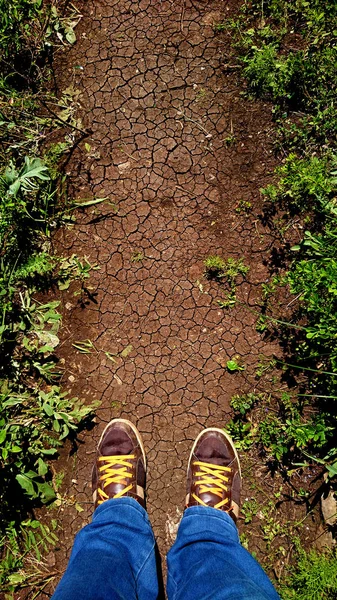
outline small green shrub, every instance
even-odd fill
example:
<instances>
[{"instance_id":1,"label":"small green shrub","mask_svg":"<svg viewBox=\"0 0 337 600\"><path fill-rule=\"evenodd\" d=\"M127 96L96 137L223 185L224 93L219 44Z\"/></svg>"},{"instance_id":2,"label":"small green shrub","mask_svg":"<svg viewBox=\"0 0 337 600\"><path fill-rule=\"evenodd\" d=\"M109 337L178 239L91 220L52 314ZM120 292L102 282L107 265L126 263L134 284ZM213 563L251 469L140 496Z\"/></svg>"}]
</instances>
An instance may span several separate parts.
<instances>
[{"instance_id":1,"label":"small green shrub","mask_svg":"<svg viewBox=\"0 0 337 600\"><path fill-rule=\"evenodd\" d=\"M337 167L337 160L335 156L313 157L305 158L299 157L292 152L287 158L284 164L276 169L275 173L279 176L278 184L271 184L261 191L268 200L281 202L301 212L305 211L314 210L318 212L337 214L337 204L335 198L337 191L337 179L334 174Z\"/></svg>"},{"instance_id":2,"label":"small green shrub","mask_svg":"<svg viewBox=\"0 0 337 600\"><path fill-rule=\"evenodd\" d=\"M314 415L309 417L304 415L302 406L294 402L287 393L283 393L280 398L273 400L273 407L271 403L272 399L265 394L258 394L250 393L246 395L234 395L231 401L231 406L234 411L234 416L228 425L228 429L240 448L246 450L255 443L272 459L277 462L290 464L302 456L302 451L310 452L317 451L327 445L328 441L332 439L333 433L333 428L328 426L328 419L326 415Z\"/></svg>"},{"instance_id":3,"label":"small green shrub","mask_svg":"<svg viewBox=\"0 0 337 600\"><path fill-rule=\"evenodd\" d=\"M235 211L239 214L243 214L241 213L247 214L251 211L252 207L252 206L251 202L241 199L238 204L238 205L235 209Z\"/></svg>"},{"instance_id":4,"label":"small green shrub","mask_svg":"<svg viewBox=\"0 0 337 600\"><path fill-rule=\"evenodd\" d=\"M291 54L286 58L279 55L277 47L273 44L264 44L260 48L253 45L251 54L244 58L244 74L249 83L250 89L253 93L260 96L268 97L276 101L285 100L290 101L297 96L300 83L302 79L303 67L303 59L301 53L296 54Z\"/></svg>"},{"instance_id":5,"label":"small green shrub","mask_svg":"<svg viewBox=\"0 0 337 600\"><path fill-rule=\"evenodd\" d=\"M15 479L31 500L38 499L45 503L55 499L55 492L50 482L50 473L47 458L55 456L64 439L72 433L76 434L80 424L93 413L94 404L83 406L77 398L70 398L55 385L45 389L38 388L31 392L25 391L19 393L13 390L13 386L9 387L7 382L3 382L0 394L0 449L2 457L2 471L3 479L6 483L1 494L2 512L6 508L10 509L10 493L15 487Z\"/></svg>"},{"instance_id":6,"label":"small green shrub","mask_svg":"<svg viewBox=\"0 0 337 600\"><path fill-rule=\"evenodd\" d=\"M212 255L207 257L204 263L206 271L206 275L210 278L221 278L225 276L226 270L226 261L218 255Z\"/></svg>"},{"instance_id":7,"label":"small green shrub","mask_svg":"<svg viewBox=\"0 0 337 600\"><path fill-rule=\"evenodd\" d=\"M221 32L226 30L226 23L224 22L217 22L213 24L213 30L216 32Z\"/></svg>"},{"instance_id":8,"label":"small green shrub","mask_svg":"<svg viewBox=\"0 0 337 600\"><path fill-rule=\"evenodd\" d=\"M233 357L232 359L227 361L226 365L229 372L242 371L246 370L245 369L245 367L242 363L240 359L240 357Z\"/></svg>"},{"instance_id":9,"label":"small green shrub","mask_svg":"<svg viewBox=\"0 0 337 600\"><path fill-rule=\"evenodd\" d=\"M250 498L252 499L246 499L243 504L241 508L241 511L244 518L244 523L247 524L251 523L253 519L257 514L260 509L260 505L255 498Z\"/></svg>"},{"instance_id":10,"label":"small green shrub","mask_svg":"<svg viewBox=\"0 0 337 600\"><path fill-rule=\"evenodd\" d=\"M259 402L263 401L265 398L265 394L247 393L248 394L241 395L237 394L233 396L231 400L230 405L234 412L238 414L245 415Z\"/></svg>"},{"instance_id":11,"label":"small green shrub","mask_svg":"<svg viewBox=\"0 0 337 600\"><path fill-rule=\"evenodd\" d=\"M327 551L323 554L313 550L307 553L297 545L296 560L295 566L290 569L290 573L286 581L279 586L279 590L282 600L334 600L337 596L337 558L335 550Z\"/></svg>"},{"instance_id":12,"label":"small green shrub","mask_svg":"<svg viewBox=\"0 0 337 600\"><path fill-rule=\"evenodd\" d=\"M206 278L213 279L221 281L229 286L230 290L225 300L219 300L218 302L221 307L226 308L234 305L236 301L236 292L237 278L240 276L245 277L249 271L249 267L245 265L243 259L235 259L230 257L226 260L217 255L211 255L204 261Z\"/></svg>"}]
</instances>

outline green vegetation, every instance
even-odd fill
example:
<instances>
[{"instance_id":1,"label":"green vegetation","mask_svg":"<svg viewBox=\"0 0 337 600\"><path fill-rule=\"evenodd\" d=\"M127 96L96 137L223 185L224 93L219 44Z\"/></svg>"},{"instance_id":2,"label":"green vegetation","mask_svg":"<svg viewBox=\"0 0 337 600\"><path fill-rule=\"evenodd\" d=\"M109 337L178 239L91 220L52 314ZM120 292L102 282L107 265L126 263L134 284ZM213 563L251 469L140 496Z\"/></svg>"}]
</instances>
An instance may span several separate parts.
<instances>
[{"instance_id":1,"label":"green vegetation","mask_svg":"<svg viewBox=\"0 0 337 600\"><path fill-rule=\"evenodd\" d=\"M301 459L303 450L310 453L326 445L330 432L326 425L324 417L320 414L315 414L309 418L305 414L305 407L308 403L300 403L291 397L289 393L284 392L279 395L256 394L252 393L245 395L234 396L231 401L231 406L234 411L234 415L227 427L239 447L245 450L250 449L253 444L257 444L269 461L275 461L289 468L297 460Z\"/></svg>"},{"instance_id":2,"label":"green vegetation","mask_svg":"<svg viewBox=\"0 0 337 600\"><path fill-rule=\"evenodd\" d=\"M131 262L137 263L143 261L145 257L143 252L139 251L134 251L131 256Z\"/></svg>"},{"instance_id":3,"label":"green vegetation","mask_svg":"<svg viewBox=\"0 0 337 600\"><path fill-rule=\"evenodd\" d=\"M36 586L41 590L53 579L54 575L41 560L42 554L47 552L56 545L58 537L55 533L57 526L56 520L52 519L49 527L36 520L28 519L18 526L13 522L9 523L4 535L1 540L2 554L0 574L0 583L3 590L13 591L18 587L30 586L33 590Z\"/></svg>"},{"instance_id":4,"label":"green vegetation","mask_svg":"<svg viewBox=\"0 0 337 600\"><path fill-rule=\"evenodd\" d=\"M230 372L241 371L245 370L245 366L242 363L239 356L234 356L232 359L228 360L226 364L227 368Z\"/></svg>"},{"instance_id":5,"label":"green vegetation","mask_svg":"<svg viewBox=\"0 0 337 600\"><path fill-rule=\"evenodd\" d=\"M241 17L231 24L236 38L250 92L254 96L270 99L274 105L273 110L282 135L287 146L293 146L298 150L299 145L314 147L318 143L331 143L336 132L337 114L336 100L337 70L337 49L335 45L335 28L337 9L334 0L296 0L292 2L285 0L275 0L268 2L247 1L243 5Z\"/></svg>"},{"instance_id":6,"label":"green vegetation","mask_svg":"<svg viewBox=\"0 0 337 600\"><path fill-rule=\"evenodd\" d=\"M281 596L283 600L291 600L296 598L296 600L322 600L320 599L333 600L337 595L337 572L336 568L337 562L336 550L327 551L323 554L313 551L306 553L299 545L296 554L296 566L291 569L288 578L280 587Z\"/></svg>"},{"instance_id":7,"label":"green vegetation","mask_svg":"<svg viewBox=\"0 0 337 600\"><path fill-rule=\"evenodd\" d=\"M0 500L1 541L0 586L10 596L16 589L25 585L43 586L52 576L38 567L42 552L56 544L56 521L50 519L49 526L31 518L34 508L56 501L58 491L49 464L66 438L75 439L77 433L92 415L96 404L86 405L62 391L59 382L61 372L54 353L59 343L58 332L60 321L57 301L43 301L42 296L55 282L66 290L70 281L79 280L82 289L91 269L96 268L87 261L72 257L67 260L51 255L51 234L61 222L73 221L71 208L67 202L65 179L60 173L58 164L73 143L67 135L55 144L47 144L48 134L55 133L58 122L67 128L76 128L74 101L77 93L68 89L59 102L53 97L53 115L47 116L49 98L41 88L41 82L48 76L47 61L54 44L73 43L76 39L74 29L80 16L73 6L62 15L62 3L37 0L0 0L0 94L1 98L0 125L2 140L0 159L0 344L1 357L0 378L0 442L2 481Z\"/></svg>"},{"instance_id":8,"label":"green vegetation","mask_svg":"<svg viewBox=\"0 0 337 600\"><path fill-rule=\"evenodd\" d=\"M275 459L288 454L288 447L311 449L311 460L325 464L330 476L337 472L337 450L333 440L336 431L337 363L336 345L337 327L337 207L336 203L337 183L337 159L334 146L337 118L336 94L337 68L336 29L337 6L335 2L297 0L291 3L286 0L274 0L268 3L248 0L243 3L240 16L229 24L234 34L236 48L241 58L249 94L253 97L261 97L272 102L276 125L275 150L281 149L285 157L281 166L276 169L274 182L261 190L265 200L266 214L271 226L281 232L280 244L291 248L286 255L288 269L274 265L275 276L269 284L264 286L261 317L258 326L261 331L272 330L278 334L288 356L282 366L285 376L301 377L304 401L297 404L296 411L289 404L281 409L281 413L267 419L264 432L260 431L263 443L275 451ZM295 297L289 302L293 310L284 317L282 305L275 301L281 288ZM273 427L283 432L279 447L273 446ZM299 224L296 240L290 226L295 218ZM307 384L303 384L303 376L307 377Z\"/></svg>"},{"instance_id":9,"label":"green vegetation","mask_svg":"<svg viewBox=\"0 0 337 600\"><path fill-rule=\"evenodd\" d=\"M243 259L235 259L230 257L226 260L217 255L210 255L204 260L205 272L205 276L209 279L214 279L223 283L229 289L224 300L219 300L218 303L223 308L232 307L236 302L236 287L239 277L245 278L249 270L249 267L245 265Z\"/></svg>"},{"instance_id":10,"label":"green vegetation","mask_svg":"<svg viewBox=\"0 0 337 600\"><path fill-rule=\"evenodd\" d=\"M273 377L274 383L264 396L245 395L232 398L234 414L229 429L241 448L247 450L256 444L268 463L278 466L289 478L294 468L316 465L324 467L331 485L335 485L337 470L336 420L337 378L337 203L337 160L336 151L337 115L337 56L336 33L337 4L332 0L244 0L237 18L225 23L233 34L236 59L241 59L242 73L247 85L246 95L252 99L261 98L271 103L275 125L273 146L283 162L275 171L272 183L261 190L265 203L264 217L279 240L281 260L273 259L271 266L273 277L263 288L258 329L262 332L277 335L284 350L284 362L274 360L272 367L262 362L256 373L257 378ZM297 564L280 590L283 598L336 598L336 556L334 552L322 555L313 552L306 554L299 546L294 553ZM299 393L285 391L287 380L294 391L296 382L300 387ZM226 29L222 23L213 27L217 33ZM251 519L252 511L248 506L245 518ZM282 385L274 385L280 383L277 368L281 369Z\"/></svg>"},{"instance_id":11,"label":"green vegetation","mask_svg":"<svg viewBox=\"0 0 337 600\"><path fill-rule=\"evenodd\" d=\"M240 274L244 276L248 273L249 267L245 266L242 259L237 259L229 258L226 260L217 255L207 257L204 263L206 271L206 275L210 278L214 278L218 279L225 278L230 284L234 284L235 280Z\"/></svg>"},{"instance_id":12,"label":"green vegetation","mask_svg":"<svg viewBox=\"0 0 337 600\"><path fill-rule=\"evenodd\" d=\"M241 199L238 204L235 210L238 214L243 214L241 213L247 214L251 211L252 207L251 202L246 201L242 199Z\"/></svg>"}]
</instances>

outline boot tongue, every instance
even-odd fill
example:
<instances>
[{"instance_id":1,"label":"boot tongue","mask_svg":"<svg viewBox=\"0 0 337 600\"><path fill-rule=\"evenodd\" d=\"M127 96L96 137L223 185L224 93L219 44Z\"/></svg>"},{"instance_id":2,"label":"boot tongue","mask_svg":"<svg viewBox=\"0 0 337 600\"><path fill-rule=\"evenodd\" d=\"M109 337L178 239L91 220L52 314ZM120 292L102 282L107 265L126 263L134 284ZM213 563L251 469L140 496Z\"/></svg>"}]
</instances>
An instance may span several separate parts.
<instances>
[{"instance_id":1,"label":"boot tongue","mask_svg":"<svg viewBox=\"0 0 337 600\"><path fill-rule=\"evenodd\" d=\"M133 445L131 440L125 432L121 430L114 429L109 432L105 437L104 442L101 447L100 451L103 456L108 456L127 455L132 454L133 449Z\"/></svg>"},{"instance_id":2,"label":"boot tongue","mask_svg":"<svg viewBox=\"0 0 337 600\"><path fill-rule=\"evenodd\" d=\"M222 441L215 437L207 437L200 445L196 452L197 459L203 462L223 466L227 466L230 462L230 458L227 453L225 444Z\"/></svg>"}]
</instances>

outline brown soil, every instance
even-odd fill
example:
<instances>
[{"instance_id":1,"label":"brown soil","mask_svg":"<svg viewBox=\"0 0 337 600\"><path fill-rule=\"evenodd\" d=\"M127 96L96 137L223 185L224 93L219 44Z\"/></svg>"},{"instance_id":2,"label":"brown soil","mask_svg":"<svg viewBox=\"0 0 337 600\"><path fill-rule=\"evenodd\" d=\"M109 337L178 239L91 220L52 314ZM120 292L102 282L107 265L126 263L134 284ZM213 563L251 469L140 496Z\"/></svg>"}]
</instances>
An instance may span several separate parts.
<instances>
[{"instance_id":1,"label":"brown soil","mask_svg":"<svg viewBox=\"0 0 337 600\"><path fill-rule=\"evenodd\" d=\"M106 197L110 200L80 215L74 228L63 230L58 241L64 253L82 255L101 268L90 275L91 295L83 309L71 290L63 295L64 316L61 354L66 366L65 381L70 392L86 399L102 401L97 413L98 426L81 435L77 453L64 456L58 468L67 470L62 492L67 499L57 513L64 529L56 562L62 572L76 532L89 520L92 513L90 478L96 443L105 423L117 416L129 418L140 428L148 454L148 510L162 554L171 545L184 503L186 462L193 439L204 426L225 426L230 416L230 401L232 394L256 390L259 384L254 374L260 355L271 356L278 348L255 331L255 315L239 303L233 309L221 309L216 301L225 296L219 283L205 279L203 260L212 254L243 259L250 269L247 279L238 286L237 294L240 302L256 307L261 285L270 276L264 261L274 244L271 232L260 223L261 201L259 189L269 181L275 162L268 133L272 127L270 105L244 99L236 68L230 68L229 43L211 27L233 10L228 3L213 1L98 0L84 3L82 20L77 29L78 42L58 70L60 91L72 84L81 91L81 119L93 133L77 147L68 166L73 195L78 199ZM98 350L87 356L77 352L71 344L90 339ZM231 374L226 368L226 361L238 354L246 370ZM252 213L236 212L241 200L252 203ZM85 511L78 513L70 500L73 496ZM104 352L114 354L114 363Z\"/></svg>"}]
</instances>

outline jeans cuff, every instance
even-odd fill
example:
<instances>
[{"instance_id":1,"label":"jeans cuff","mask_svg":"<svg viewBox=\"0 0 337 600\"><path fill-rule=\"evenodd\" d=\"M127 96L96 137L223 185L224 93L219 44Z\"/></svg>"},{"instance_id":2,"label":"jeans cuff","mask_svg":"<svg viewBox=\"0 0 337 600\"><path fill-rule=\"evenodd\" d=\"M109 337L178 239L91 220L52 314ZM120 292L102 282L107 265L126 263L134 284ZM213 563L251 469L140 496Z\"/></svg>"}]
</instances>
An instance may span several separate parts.
<instances>
[{"instance_id":1,"label":"jeans cuff","mask_svg":"<svg viewBox=\"0 0 337 600\"><path fill-rule=\"evenodd\" d=\"M104 521L116 508L125 507L129 507L130 517L134 515L134 510L141 514L139 515L146 520L150 524L147 512L134 498L128 497L121 498L116 498L110 499L105 501L96 508L92 518L92 522L97 522Z\"/></svg>"},{"instance_id":2,"label":"jeans cuff","mask_svg":"<svg viewBox=\"0 0 337 600\"><path fill-rule=\"evenodd\" d=\"M239 543L239 536L237 527L233 519L225 512L211 507L199 506L194 506L186 509L182 518L180 526L187 526L189 523L189 529L198 530L206 530L216 535L223 534L226 538Z\"/></svg>"}]
</instances>

